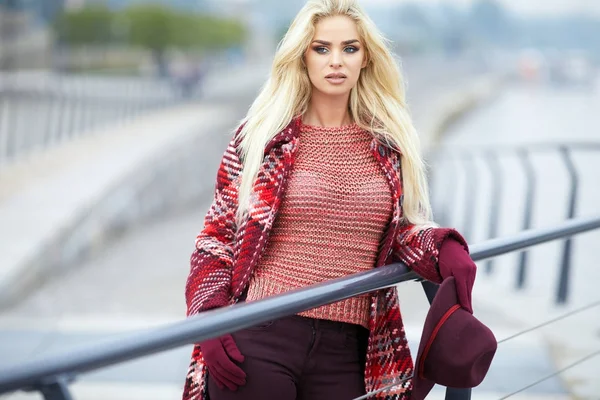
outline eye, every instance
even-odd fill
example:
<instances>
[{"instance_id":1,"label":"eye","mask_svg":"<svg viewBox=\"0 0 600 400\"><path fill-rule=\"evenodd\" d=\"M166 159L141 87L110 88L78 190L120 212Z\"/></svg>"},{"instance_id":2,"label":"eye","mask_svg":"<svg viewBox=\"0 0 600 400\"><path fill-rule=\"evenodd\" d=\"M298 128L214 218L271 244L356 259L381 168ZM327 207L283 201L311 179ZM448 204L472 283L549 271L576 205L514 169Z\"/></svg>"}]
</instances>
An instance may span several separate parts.
<instances>
[{"instance_id":1,"label":"eye","mask_svg":"<svg viewBox=\"0 0 600 400\"><path fill-rule=\"evenodd\" d=\"M353 46L349 46L345 48L344 47L344 51L350 53L354 53L359 51L359 49L357 47Z\"/></svg>"},{"instance_id":2,"label":"eye","mask_svg":"<svg viewBox=\"0 0 600 400\"><path fill-rule=\"evenodd\" d=\"M322 46L319 46L314 48L315 51L320 54L324 54L329 51L328 50L326 47Z\"/></svg>"}]
</instances>

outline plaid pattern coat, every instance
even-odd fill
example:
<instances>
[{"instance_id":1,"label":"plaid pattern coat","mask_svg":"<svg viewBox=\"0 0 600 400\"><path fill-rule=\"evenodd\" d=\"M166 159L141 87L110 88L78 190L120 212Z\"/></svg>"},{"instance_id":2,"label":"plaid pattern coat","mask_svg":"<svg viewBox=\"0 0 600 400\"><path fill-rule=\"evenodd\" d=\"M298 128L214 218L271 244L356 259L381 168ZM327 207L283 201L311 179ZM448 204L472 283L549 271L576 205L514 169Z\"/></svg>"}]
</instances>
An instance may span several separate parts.
<instances>
[{"instance_id":1,"label":"plaid pattern coat","mask_svg":"<svg viewBox=\"0 0 600 400\"><path fill-rule=\"evenodd\" d=\"M196 247L191 257L191 268L186 286L187 316L238 302L248 284L269 237L269 233L277 214L298 147L300 119L296 118L266 146L262 165L252 191L248 216L240 226L236 226L235 217L242 166L237 148L237 135L233 138L224 155L218 172L213 202L205 218L205 226L196 239ZM402 223L402 178L399 154L373 139L371 146L372 154L379 162L390 184L393 202L392 216L381 244L376 267L401 261L423 278L438 283L442 282L437 267L439 249L444 239L451 236L467 246L462 236L452 229L432 228L411 232L411 226ZM367 391L373 391L410 375L414 369L402 321L396 289L388 288L371 294L370 329L365 370L365 383ZM207 371L200 348L196 344L186 378L183 396L183 400L207 400ZM412 384L410 380L391 391L383 392L373 397L377 399L409 400Z\"/></svg>"}]
</instances>

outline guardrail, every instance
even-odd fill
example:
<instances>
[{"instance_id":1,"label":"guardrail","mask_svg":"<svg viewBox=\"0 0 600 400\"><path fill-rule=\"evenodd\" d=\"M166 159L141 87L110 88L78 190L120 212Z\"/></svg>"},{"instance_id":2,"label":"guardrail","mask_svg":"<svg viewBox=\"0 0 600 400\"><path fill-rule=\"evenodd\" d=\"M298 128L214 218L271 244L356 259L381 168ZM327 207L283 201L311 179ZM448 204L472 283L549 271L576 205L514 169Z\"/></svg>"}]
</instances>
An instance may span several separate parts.
<instances>
[{"instance_id":1,"label":"guardrail","mask_svg":"<svg viewBox=\"0 0 600 400\"><path fill-rule=\"evenodd\" d=\"M130 334L117 340L106 341L98 344L20 364L0 372L0 394L22 389L40 391L46 400L72 400L68 386L78 375L123 362L195 343L252 326L270 320L294 314L302 311L395 285L402 282L419 279L415 273L410 271L402 264L393 264L365 272L352 275L254 302L236 305L203 313L180 322L146 332ZM600 216L569 220L554 228L525 231L510 237L493 239L471 247L471 256L476 262L543 243L600 228ZM470 400L471 389L457 389L447 388L446 400ZM437 286L429 282L422 283L430 303L437 291ZM588 359L599 354L595 353L582 360Z\"/></svg>"},{"instance_id":2,"label":"guardrail","mask_svg":"<svg viewBox=\"0 0 600 400\"><path fill-rule=\"evenodd\" d=\"M435 191L434 204L439 204L438 211L439 218L445 225L457 227L470 242L475 222L474 217L479 198L477 194L480 189L481 170L474 165L477 160L481 160L486 166L491 177L491 201L489 205L489 218L487 228L488 239L497 237L500 218L501 194L509 189L506 175L502 170L499 157L514 156L523 172L526 189L524 199L521 230L531 229L535 206L533 202L537 199L538 175L532 163L532 155L553 154L559 157L565 169L569 187L565 189L569 195L564 215L567 220L576 217L581 183L580 174L573 159L573 153L600 152L600 141L580 141L582 142L531 143L512 145L471 146L467 148L454 146L441 146L431 150L430 157L437 165L433 170L434 176L438 170L440 175L450 172L454 174L462 169L466 178L466 193L471 193L464 200L464 210L459 210L455 198L456 187L449 182L439 191ZM572 247L572 238L567 238L563 244L559 276L556 288L555 303L564 304L568 302L571 271ZM519 290L525 288L528 265L528 251L522 251L519 256L515 288ZM494 272L493 259L486 262L485 271L488 275ZM461 211L465 218L461 221L457 221L456 214Z\"/></svg>"},{"instance_id":3,"label":"guardrail","mask_svg":"<svg viewBox=\"0 0 600 400\"><path fill-rule=\"evenodd\" d=\"M110 124L125 122L141 114L198 98L198 93L193 92L191 97L186 97L181 94L181 85L171 80L162 80L153 78L85 75L69 75L46 72L0 72L0 165L9 163L37 151L43 150L91 133L96 128ZM190 89L194 86L190 81L186 86Z\"/></svg>"}]
</instances>

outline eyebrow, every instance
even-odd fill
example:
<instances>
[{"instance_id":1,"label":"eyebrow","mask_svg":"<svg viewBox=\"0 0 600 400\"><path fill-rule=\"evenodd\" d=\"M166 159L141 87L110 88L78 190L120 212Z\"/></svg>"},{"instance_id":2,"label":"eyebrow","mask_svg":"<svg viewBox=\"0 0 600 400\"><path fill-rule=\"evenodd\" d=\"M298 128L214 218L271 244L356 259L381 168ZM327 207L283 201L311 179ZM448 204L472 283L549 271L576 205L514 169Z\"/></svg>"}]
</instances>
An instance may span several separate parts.
<instances>
[{"instance_id":1,"label":"eyebrow","mask_svg":"<svg viewBox=\"0 0 600 400\"><path fill-rule=\"evenodd\" d=\"M347 45L358 42L360 41L357 39L350 39L352 40L347 40L342 42L343 45ZM325 45L331 45L331 42L326 41L322 40L314 40L313 43L317 43Z\"/></svg>"}]
</instances>

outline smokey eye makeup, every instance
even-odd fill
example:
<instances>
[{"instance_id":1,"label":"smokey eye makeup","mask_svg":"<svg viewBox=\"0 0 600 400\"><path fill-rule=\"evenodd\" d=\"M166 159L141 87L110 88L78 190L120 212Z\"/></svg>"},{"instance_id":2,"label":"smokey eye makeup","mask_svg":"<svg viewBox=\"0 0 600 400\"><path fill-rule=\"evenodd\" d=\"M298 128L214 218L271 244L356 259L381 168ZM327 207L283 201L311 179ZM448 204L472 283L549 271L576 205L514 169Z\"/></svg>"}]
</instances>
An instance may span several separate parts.
<instances>
[{"instance_id":1,"label":"smokey eye makeup","mask_svg":"<svg viewBox=\"0 0 600 400\"><path fill-rule=\"evenodd\" d=\"M329 50L327 47L323 46L317 46L313 47L313 50L320 54L326 54ZM348 46L344 48L344 52L351 54L357 53L357 52L361 49L355 46Z\"/></svg>"}]
</instances>

